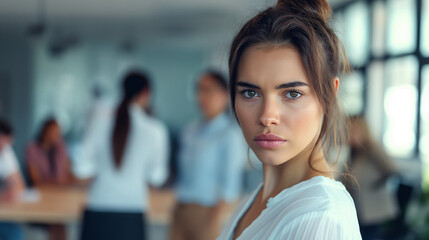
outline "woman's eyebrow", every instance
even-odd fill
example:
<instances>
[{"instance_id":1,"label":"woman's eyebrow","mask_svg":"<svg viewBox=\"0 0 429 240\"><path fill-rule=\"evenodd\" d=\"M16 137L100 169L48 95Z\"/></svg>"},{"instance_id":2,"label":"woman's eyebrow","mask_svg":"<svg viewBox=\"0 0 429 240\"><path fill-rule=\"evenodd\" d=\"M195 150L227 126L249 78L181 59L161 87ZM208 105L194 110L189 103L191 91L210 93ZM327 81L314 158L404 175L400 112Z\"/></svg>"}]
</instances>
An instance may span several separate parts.
<instances>
[{"instance_id":1,"label":"woman's eyebrow","mask_svg":"<svg viewBox=\"0 0 429 240\"><path fill-rule=\"evenodd\" d=\"M309 85L303 82L297 81L293 81L295 82L291 82L283 84L282 84L276 87L276 89L290 88L294 87L305 86L309 86Z\"/></svg>"},{"instance_id":2,"label":"woman's eyebrow","mask_svg":"<svg viewBox=\"0 0 429 240\"><path fill-rule=\"evenodd\" d=\"M245 82L241 81L239 81L238 83L237 81L237 86L246 87L248 88L261 89L259 86Z\"/></svg>"}]
</instances>

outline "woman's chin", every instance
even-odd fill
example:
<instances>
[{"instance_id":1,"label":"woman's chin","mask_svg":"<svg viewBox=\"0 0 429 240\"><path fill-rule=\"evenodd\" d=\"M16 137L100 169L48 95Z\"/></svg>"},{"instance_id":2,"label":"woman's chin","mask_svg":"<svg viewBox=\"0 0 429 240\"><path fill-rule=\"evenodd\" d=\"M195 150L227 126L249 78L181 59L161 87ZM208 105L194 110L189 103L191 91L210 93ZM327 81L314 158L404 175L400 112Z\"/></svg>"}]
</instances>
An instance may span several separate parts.
<instances>
[{"instance_id":1,"label":"woman's chin","mask_svg":"<svg viewBox=\"0 0 429 240\"><path fill-rule=\"evenodd\" d=\"M269 152L265 150L261 151L259 151L255 152L255 154L261 162L262 164L267 165L277 166L282 164L286 162L290 159L287 155L283 154L280 153L282 152L272 152L274 151Z\"/></svg>"}]
</instances>

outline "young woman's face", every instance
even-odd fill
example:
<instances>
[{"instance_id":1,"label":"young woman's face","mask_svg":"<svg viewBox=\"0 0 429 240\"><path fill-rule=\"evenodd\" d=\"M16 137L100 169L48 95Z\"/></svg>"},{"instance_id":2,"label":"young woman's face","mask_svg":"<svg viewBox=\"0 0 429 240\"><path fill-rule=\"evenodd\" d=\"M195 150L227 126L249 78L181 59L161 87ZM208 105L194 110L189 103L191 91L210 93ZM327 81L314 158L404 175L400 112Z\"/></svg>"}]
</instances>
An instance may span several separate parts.
<instances>
[{"instance_id":1,"label":"young woman's face","mask_svg":"<svg viewBox=\"0 0 429 240\"><path fill-rule=\"evenodd\" d=\"M46 131L45 140L46 142L50 144L54 144L58 143L61 139L61 131L60 126L56 123L52 123L48 128Z\"/></svg>"},{"instance_id":2,"label":"young woman's face","mask_svg":"<svg viewBox=\"0 0 429 240\"><path fill-rule=\"evenodd\" d=\"M323 120L323 111L315 92L311 86L298 51L291 47L286 46L282 47L256 46L248 49L243 55L240 62L237 76L235 104L236 113L246 141L261 161L266 164L279 165L296 156L308 147L312 146L318 138Z\"/></svg>"},{"instance_id":3,"label":"young woman's face","mask_svg":"<svg viewBox=\"0 0 429 240\"><path fill-rule=\"evenodd\" d=\"M199 105L204 115L208 120L215 117L219 114L225 111L228 105L228 94L227 90L223 89L218 82L212 78L214 77L207 75L203 75L198 83L198 87L197 92Z\"/></svg>"}]
</instances>

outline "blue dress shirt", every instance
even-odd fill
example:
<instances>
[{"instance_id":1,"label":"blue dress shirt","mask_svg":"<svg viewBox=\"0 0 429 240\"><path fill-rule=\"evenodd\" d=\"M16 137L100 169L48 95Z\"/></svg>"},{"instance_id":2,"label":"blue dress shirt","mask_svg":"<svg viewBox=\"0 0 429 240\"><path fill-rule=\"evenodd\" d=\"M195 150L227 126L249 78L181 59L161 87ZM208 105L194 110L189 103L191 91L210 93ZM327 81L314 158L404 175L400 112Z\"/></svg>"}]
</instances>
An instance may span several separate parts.
<instances>
[{"instance_id":1,"label":"blue dress shirt","mask_svg":"<svg viewBox=\"0 0 429 240\"><path fill-rule=\"evenodd\" d=\"M176 187L176 195L180 203L194 203L209 207L214 206L221 200L229 202L237 199L241 191L242 180L247 147L240 129L235 122L228 114L224 113L219 115L210 121L196 121L187 126L183 132L180 139L180 147L178 159L178 181Z\"/></svg>"}]
</instances>

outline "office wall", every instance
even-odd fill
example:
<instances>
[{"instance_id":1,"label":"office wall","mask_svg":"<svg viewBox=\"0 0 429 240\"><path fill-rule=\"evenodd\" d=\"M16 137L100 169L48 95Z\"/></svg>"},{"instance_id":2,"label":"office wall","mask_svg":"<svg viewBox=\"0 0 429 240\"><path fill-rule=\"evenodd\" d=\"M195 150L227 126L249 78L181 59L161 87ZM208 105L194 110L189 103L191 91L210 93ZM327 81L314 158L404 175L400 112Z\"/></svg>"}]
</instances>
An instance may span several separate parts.
<instances>
[{"instance_id":1,"label":"office wall","mask_svg":"<svg viewBox=\"0 0 429 240\"><path fill-rule=\"evenodd\" d=\"M226 58L227 46L222 44L206 46L182 46L163 44L154 44L136 43L132 49L125 50L119 41L105 39L81 39L75 44L60 50L53 50L53 44L52 39L48 38L29 39L25 35L13 37L1 38L0 72L1 82L0 94L2 105L2 115L9 119L17 129L17 151L21 157L26 143L34 137L42 122L48 117L53 116L58 119L68 140L79 140L83 133L85 126L88 112L94 100L92 94L94 87L101 89L103 99L109 104L114 106L120 96L119 90L121 78L129 68L137 68L147 71L153 83L153 99L152 103L154 115L164 121L174 134L199 114L194 95L195 83L202 71L209 68L222 69L226 74Z\"/></svg>"},{"instance_id":2,"label":"office wall","mask_svg":"<svg viewBox=\"0 0 429 240\"><path fill-rule=\"evenodd\" d=\"M15 133L14 146L18 156L21 160L22 158L27 139L31 137L31 122L33 110L32 102L33 92L33 84L32 80L33 64L31 50L32 43L22 35L18 34L6 34L0 33L0 100L2 107L0 115L12 123Z\"/></svg>"}]
</instances>

